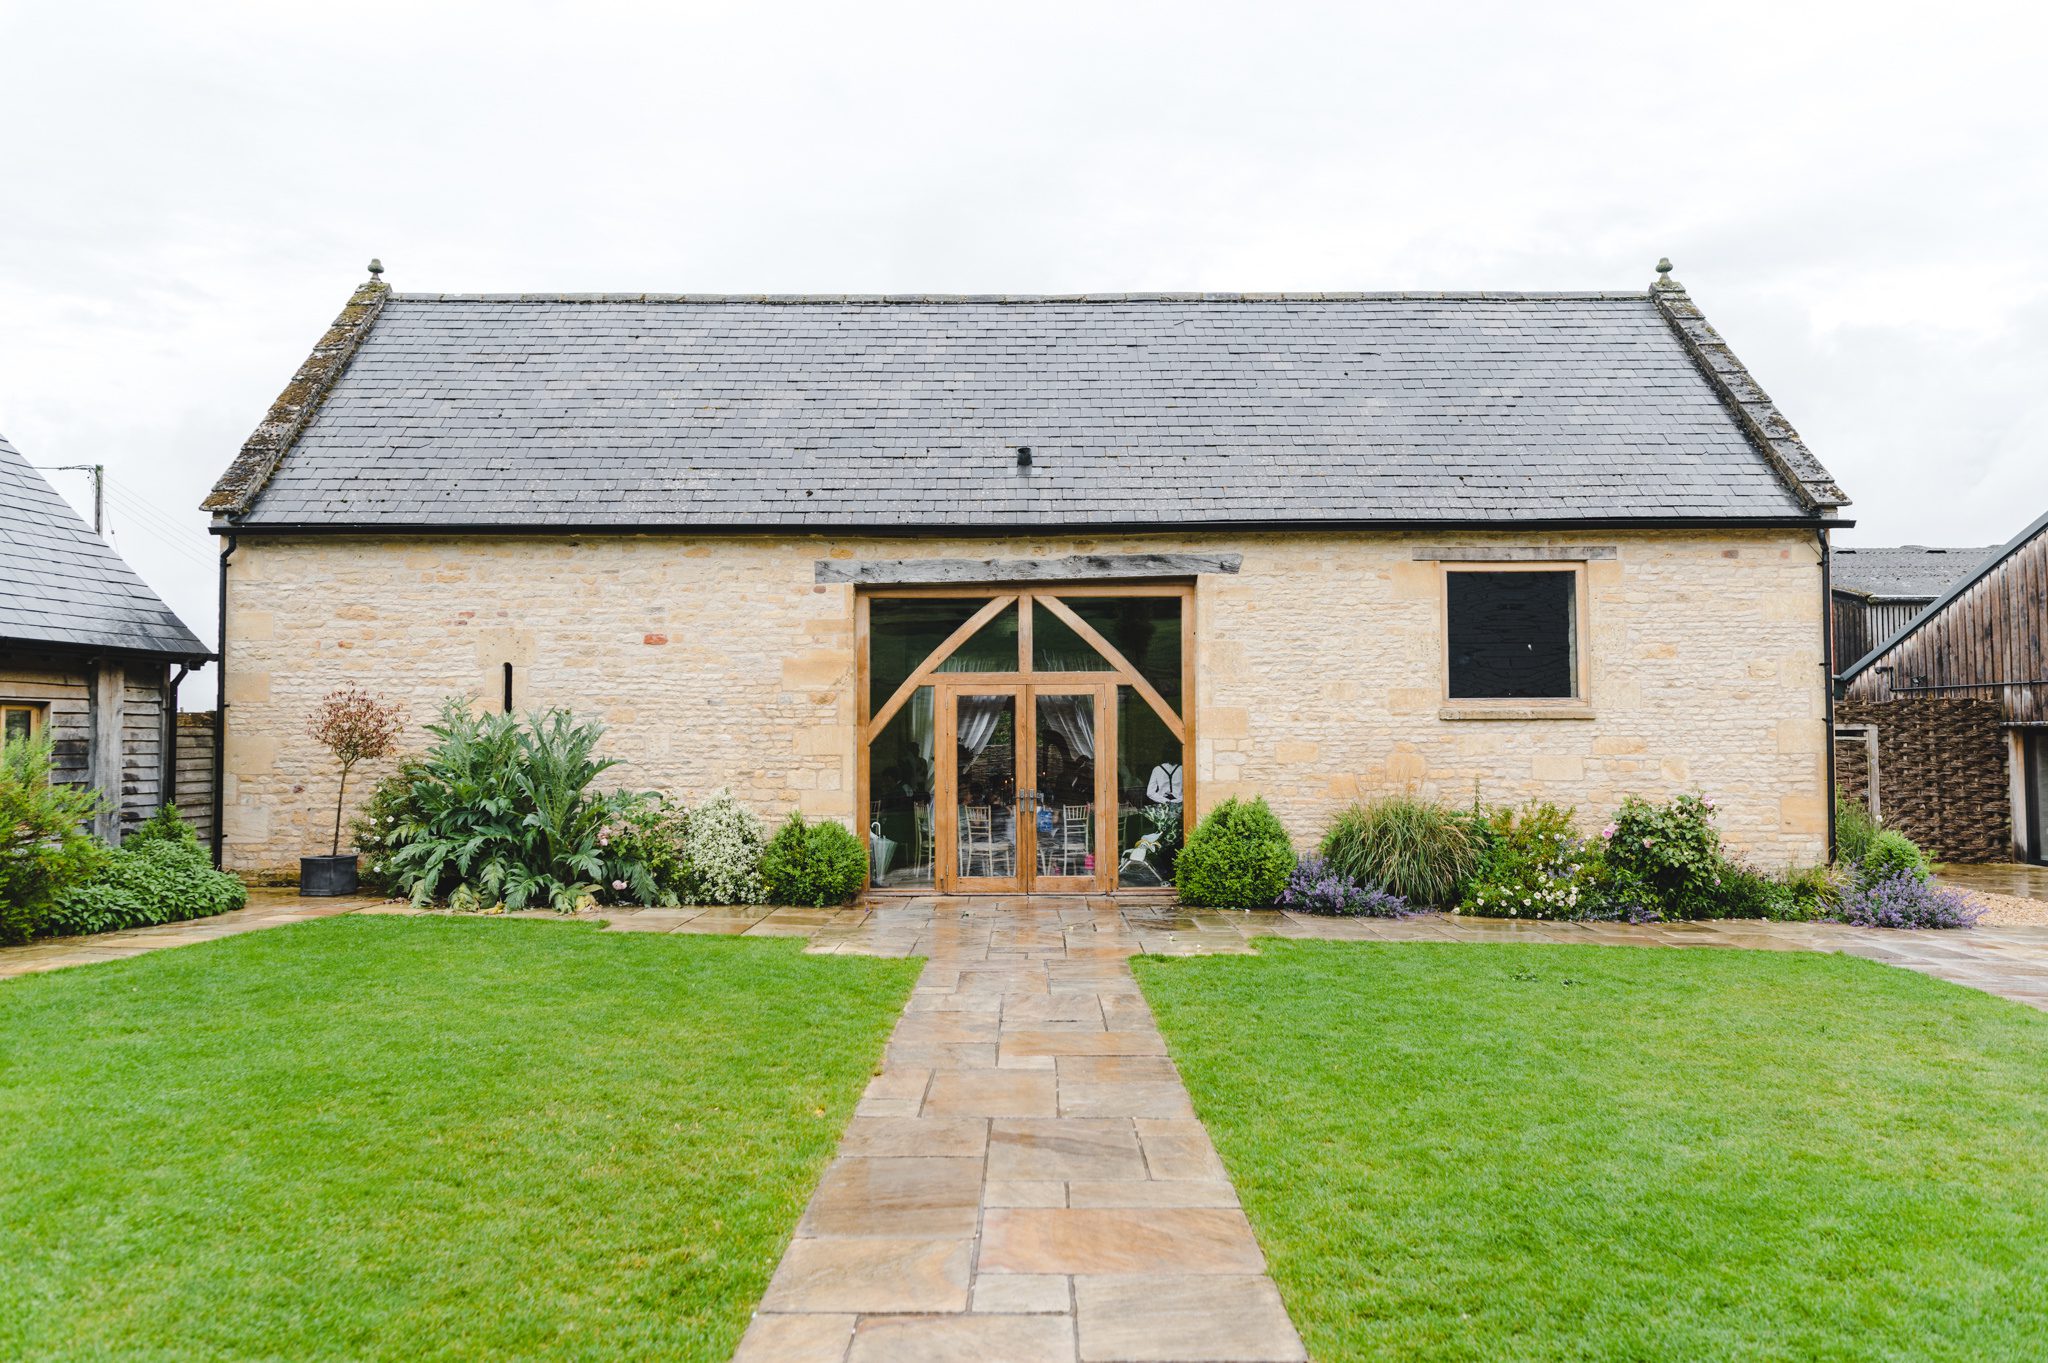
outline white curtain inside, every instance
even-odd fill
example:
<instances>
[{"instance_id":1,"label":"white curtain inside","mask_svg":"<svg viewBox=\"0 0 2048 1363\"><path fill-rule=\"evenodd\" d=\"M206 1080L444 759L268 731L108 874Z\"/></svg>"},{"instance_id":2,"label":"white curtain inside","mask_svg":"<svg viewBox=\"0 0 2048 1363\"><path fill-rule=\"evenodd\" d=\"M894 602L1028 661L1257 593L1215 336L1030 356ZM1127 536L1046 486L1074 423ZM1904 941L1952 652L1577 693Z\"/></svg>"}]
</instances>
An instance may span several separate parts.
<instances>
[{"instance_id":1,"label":"white curtain inside","mask_svg":"<svg viewBox=\"0 0 2048 1363\"><path fill-rule=\"evenodd\" d=\"M909 703L911 732L925 766L928 773L935 749L935 693L932 687L919 687L913 693Z\"/></svg>"},{"instance_id":2,"label":"white curtain inside","mask_svg":"<svg viewBox=\"0 0 2048 1363\"><path fill-rule=\"evenodd\" d=\"M1013 704L1013 697L1006 695L979 696L963 695L958 697L957 744L967 752L967 763L979 756L991 740L1001 716Z\"/></svg>"},{"instance_id":3,"label":"white curtain inside","mask_svg":"<svg viewBox=\"0 0 2048 1363\"><path fill-rule=\"evenodd\" d=\"M1059 736L1077 757L1092 758L1095 754L1094 697L1086 695L1040 695L1037 699L1037 717L1041 728Z\"/></svg>"}]
</instances>

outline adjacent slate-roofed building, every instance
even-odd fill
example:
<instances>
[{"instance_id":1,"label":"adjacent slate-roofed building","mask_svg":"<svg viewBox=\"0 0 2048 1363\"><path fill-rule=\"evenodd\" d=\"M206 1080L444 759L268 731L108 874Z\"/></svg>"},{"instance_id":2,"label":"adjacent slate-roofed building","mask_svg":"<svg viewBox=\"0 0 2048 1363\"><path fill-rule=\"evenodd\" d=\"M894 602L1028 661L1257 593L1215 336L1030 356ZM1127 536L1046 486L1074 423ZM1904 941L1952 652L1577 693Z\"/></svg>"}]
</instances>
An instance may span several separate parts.
<instances>
[{"instance_id":1,"label":"adjacent slate-roofed building","mask_svg":"<svg viewBox=\"0 0 2048 1363\"><path fill-rule=\"evenodd\" d=\"M1957 553L1977 558L1913 615L1842 668L1842 724L1855 728L1874 757L1878 780L1868 779L1869 757L1845 748L1846 783L1875 789L1880 812L1952 859L2048 861L2048 515L2043 515L2001 548ZM1929 572L1910 585L1925 585Z\"/></svg>"},{"instance_id":2,"label":"adjacent slate-roofed building","mask_svg":"<svg viewBox=\"0 0 2048 1363\"><path fill-rule=\"evenodd\" d=\"M1836 665L1845 666L1864 656L1871 648L1899 631L1936 598L1997 550L1997 546L1956 548L1910 545L1875 547L1838 547L1834 550L1832 577Z\"/></svg>"},{"instance_id":3,"label":"adjacent slate-roofed building","mask_svg":"<svg viewBox=\"0 0 2048 1363\"><path fill-rule=\"evenodd\" d=\"M1264 793L1304 840L1344 801L1391 788L1516 800L1539 794L1592 812L1623 796L1710 785L1726 797L1731 837L1764 860L1815 861L1826 855L1826 537L1848 499L1669 275L1641 293L770 297L393 294L378 278L358 290L204 504L229 542L226 676L229 864L285 867L312 839L298 716L324 690L351 680L428 707L452 691L498 705L568 704L604 716L636 779L693 796L725 784L769 815L795 804L868 832L879 888L1097 889L1155 883L1183 824L1229 793Z\"/></svg>"},{"instance_id":4,"label":"adjacent slate-roofed building","mask_svg":"<svg viewBox=\"0 0 2048 1363\"><path fill-rule=\"evenodd\" d=\"M111 547L101 540L12 445L0 437L0 717L10 738L49 731L59 779L93 785L105 794L98 831L110 837L154 812L175 781L172 730L176 694L171 668L195 666L213 655Z\"/></svg>"}]
</instances>

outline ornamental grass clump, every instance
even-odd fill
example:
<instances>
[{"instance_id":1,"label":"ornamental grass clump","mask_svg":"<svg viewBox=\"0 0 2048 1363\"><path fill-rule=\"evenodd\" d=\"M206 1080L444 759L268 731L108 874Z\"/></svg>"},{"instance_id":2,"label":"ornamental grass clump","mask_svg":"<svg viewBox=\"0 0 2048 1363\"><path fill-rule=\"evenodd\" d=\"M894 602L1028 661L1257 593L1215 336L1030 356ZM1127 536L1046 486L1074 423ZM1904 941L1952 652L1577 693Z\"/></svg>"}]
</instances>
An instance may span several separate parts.
<instances>
[{"instance_id":1,"label":"ornamental grass clump","mask_svg":"<svg viewBox=\"0 0 2048 1363\"><path fill-rule=\"evenodd\" d=\"M831 819L807 824L800 811L793 811L763 850L760 863L763 886L768 903L820 908L849 902L865 882L868 854L858 838L843 825Z\"/></svg>"},{"instance_id":2,"label":"ornamental grass clump","mask_svg":"<svg viewBox=\"0 0 2048 1363\"><path fill-rule=\"evenodd\" d=\"M1362 886L1351 877L1332 868L1322 856L1312 854L1303 858L1290 876L1279 902L1283 908L1299 912L1343 916L1402 917L1409 913L1409 902L1401 896L1373 887Z\"/></svg>"},{"instance_id":3,"label":"ornamental grass clump","mask_svg":"<svg viewBox=\"0 0 2048 1363\"><path fill-rule=\"evenodd\" d=\"M1270 907L1284 890L1297 861L1287 833L1262 797L1246 801L1233 797L1221 803L1200 821L1175 864L1175 882L1181 901L1191 906L1248 909Z\"/></svg>"},{"instance_id":4,"label":"ornamental grass clump","mask_svg":"<svg viewBox=\"0 0 2048 1363\"><path fill-rule=\"evenodd\" d=\"M1899 929L1959 929L1973 927L1985 911L1968 896L1953 889L1942 888L1907 870L1860 886L1842 898L1838 913L1840 920L1858 926Z\"/></svg>"},{"instance_id":5,"label":"ornamental grass clump","mask_svg":"<svg viewBox=\"0 0 2048 1363\"><path fill-rule=\"evenodd\" d=\"M1872 815L1867 805L1860 801L1848 799L1837 790L1835 798L1836 820L1836 850L1842 862L1853 865L1861 863L1882 826Z\"/></svg>"},{"instance_id":6,"label":"ornamental grass clump","mask_svg":"<svg viewBox=\"0 0 2048 1363\"><path fill-rule=\"evenodd\" d=\"M1477 869L1479 851L1465 814L1438 803L1400 795L1351 806L1338 815L1322 839L1318 851L1331 867L1363 885L1377 887L1417 904L1446 906L1456 902L1459 888Z\"/></svg>"}]
</instances>

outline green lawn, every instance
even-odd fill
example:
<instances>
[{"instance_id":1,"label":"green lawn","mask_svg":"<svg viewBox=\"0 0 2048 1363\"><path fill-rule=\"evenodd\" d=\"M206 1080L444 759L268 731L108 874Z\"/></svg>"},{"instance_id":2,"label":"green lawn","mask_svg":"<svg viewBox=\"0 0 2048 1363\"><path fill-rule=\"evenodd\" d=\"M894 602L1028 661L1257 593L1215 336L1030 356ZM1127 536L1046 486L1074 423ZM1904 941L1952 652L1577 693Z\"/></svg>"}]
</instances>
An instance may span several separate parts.
<instances>
[{"instance_id":1,"label":"green lawn","mask_svg":"<svg viewBox=\"0 0 2048 1363\"><path fill-rule=\"evenodd\" d=\"M1828 955L1557 946L1264 942L1259 956L1137 960L1136 969L1198 1108L1232 1173L1288 1305L1315 1359L1605 1360L2036 1359L2048 1357L2048 1017L2020 1005L1859 959Z\"/></svg>"},{"instance_id":2,"label":"green lawn","mask_svg":"<svg viewBox=\"0 0 2048 1363\"><path fill-rule=\"evenodd\" d=\"M11 1359L726 1359L876 1061L919 963L800 955L801 942L627 934L553 922L343 917L0 984L0 1357Z\"/></svg>"}]
</instances>

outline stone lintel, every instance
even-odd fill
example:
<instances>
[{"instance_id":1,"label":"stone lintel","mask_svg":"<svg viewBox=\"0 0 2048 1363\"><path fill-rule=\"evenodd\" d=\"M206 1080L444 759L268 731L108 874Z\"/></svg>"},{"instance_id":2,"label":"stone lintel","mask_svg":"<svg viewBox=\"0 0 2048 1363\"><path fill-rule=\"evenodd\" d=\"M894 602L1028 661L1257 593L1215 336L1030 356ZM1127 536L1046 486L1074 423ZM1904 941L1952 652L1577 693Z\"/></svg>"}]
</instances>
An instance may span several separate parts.
<instances>
[{"instance_id":1,"label":"stone lintel","mask_svg":"<svg viewBox=\"0 0 2048 1363\"><path fill-rule=\"evenodd\" d=\"M820 584L915 585L1186 578L1204 574L1236 574L1241 570L1241 554L1206 555L1163 553L1123 555L1076 555L1045 559L994 559L818 560L815 564L815 581Z\"/></svg>"},{"instance_id":2,"label":"stone lintel","mask_svg":"<svg viewBox=\"0 0 2048 1363\"><path fill-rule=\"evenodd\" d=\"M1415 547L1411 557L1417 561L1476 562L1577 562L1617 559L1618 547L1609 545L1427 545Z\"/></svg>"}]
</instances>

